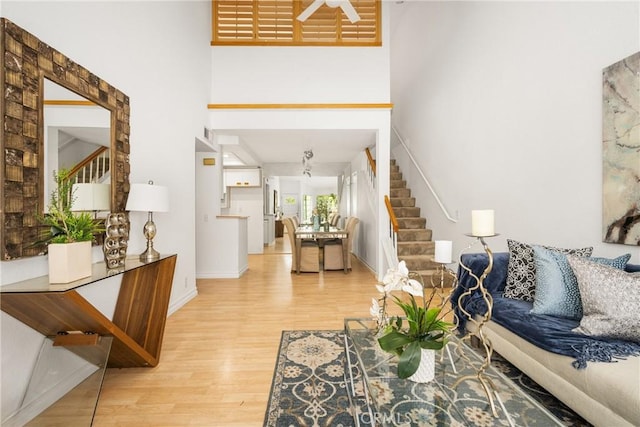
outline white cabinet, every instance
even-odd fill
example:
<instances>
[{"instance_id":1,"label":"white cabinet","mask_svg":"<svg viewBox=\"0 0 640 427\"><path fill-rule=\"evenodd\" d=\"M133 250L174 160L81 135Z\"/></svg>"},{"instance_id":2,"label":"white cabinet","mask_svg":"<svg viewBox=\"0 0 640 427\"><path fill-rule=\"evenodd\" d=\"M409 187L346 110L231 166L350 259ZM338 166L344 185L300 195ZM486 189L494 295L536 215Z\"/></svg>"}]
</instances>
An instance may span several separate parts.
<instances>
[{"instance_id":1,"label":"white cabinet","mask_svg":"<svg viewBox=\"0 0 640 427\"><path fill-rule=\"evenodd\" d=\"M261 168L224 168L224 179L226 187L261 187L262 184L261 179Z\"/></svg>"}]
</instances>

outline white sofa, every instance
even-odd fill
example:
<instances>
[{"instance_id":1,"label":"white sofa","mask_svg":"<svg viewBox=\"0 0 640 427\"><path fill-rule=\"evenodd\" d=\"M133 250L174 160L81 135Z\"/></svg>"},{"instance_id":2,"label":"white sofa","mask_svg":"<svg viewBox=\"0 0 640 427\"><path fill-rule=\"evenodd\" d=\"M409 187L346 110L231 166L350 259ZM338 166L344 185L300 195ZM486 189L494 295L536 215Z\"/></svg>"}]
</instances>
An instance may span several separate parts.
<instances>
[{"instance_id":1,"label":"white sofa","mask_svg":"<svg viewBox=\"0 0 640 427\"><path fill-rule=\"evenodd\" d=\"M605 427L632 426L640 426L640 357L632 357L612 363L602 362L589 362L587 368L578 370L572 366L573 358L566 356L552 353L542 349L513 333L495 322L489 321L483 328L484 335L489 339L495 351L593 425Z\"/></svg>"},{"instance_id":2,"label":"white sofa","mask_svg":"<svg viewBox=\"0 0 640 427\"><path fill-rule=\"evenodd\" d=\"M513 305L513 300L502 298L509 253L495 253L492 273L484 280L491 283L487 286L494 298L493 316L498 321L490 320L483 327L484 334L490 341L494 350L586 420L596 426L608 427L629 426L640 426L640 356L631 356L611 362L588 361L586 368L578 369L571 364L577 359L571 356L553 353L544 349L521 336L527 327L523 322L518 330L517 321L507 327L503 326L505 320L500 320L497 311L502 310L503 317L517 318L516 310L504 309ZM487 264L486 254L470 254L465 263L479 278ZM477 316L485 311L481 308L483 304L478 297L474 302L463 302L466 311ZM458 301L459 294L470 285L464 272L459 272L461 286L454 293L451 301ZM463 328L471 332L475 332L473 322L463 322ZM638 266L628 265L628 270L638 271ZM501 297L506 304L496 304ZM521 321L529 320L526 314ZM546 335L543 329L542 336Z\"/></svg>"}]
</instances>

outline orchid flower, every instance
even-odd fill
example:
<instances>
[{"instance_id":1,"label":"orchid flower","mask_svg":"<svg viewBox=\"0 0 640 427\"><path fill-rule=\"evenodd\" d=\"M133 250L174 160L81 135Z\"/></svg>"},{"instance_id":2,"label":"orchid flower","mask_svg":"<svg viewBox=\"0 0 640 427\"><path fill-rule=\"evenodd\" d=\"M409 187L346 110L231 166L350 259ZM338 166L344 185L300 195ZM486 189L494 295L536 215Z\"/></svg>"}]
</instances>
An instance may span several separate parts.
<instances>
[{"instance_id":1,"label":"orchid flower","mask_svg":"<svg viewBox=\"0 0 640 427\"><path fill-rule=\"evenodd\" d=\"M421 297L423 297L423 288L422 284L418 281L413 279L408 279L404 285L402 287L402 291L406 292L414 296Z\"/></svg>"},{"instance_id":2,"label":"orchid flower","mask_svg":"<svg viewBox=\"0 0 640 427\"><path fill-rule=\"evenodd\" d=\"M370 308L370 313L373 318L377 320L379 320L381 316L382 315L380 306L377 299L376 298L372 298L372 304Z\"/></svg>"},{"instance_id":3,"label":"orchid flower","mask_svg":"<svg viewBox=\"0 0 640 427\"><path fill-rule=\"evenodd\" d=\"M442 312L443 306L430 306L435 293L435 288L431 289L431 294L429 298L425 298L426 289L424 288L422 276L416 272L410 272L406 265L405 261L400 261L396 267L388 269L381 284L376 285L377 290L383 295L377 300L373 298L370 312L377 324L376 335L381 348L386 351L399 356L398 367L398 378L408 378L415 373L420 362L422 349L440 350L445 346L454 324L446 322L444 318L449 312ZM391 296L391 291L401 291L410 294L408 302L396 295L392 296L394 302L404 311L404 316L393 316L389 317L386 311L387 298ZM403 320L407 321L407 327L403 327Z\"/></svg>"}]
</instances>

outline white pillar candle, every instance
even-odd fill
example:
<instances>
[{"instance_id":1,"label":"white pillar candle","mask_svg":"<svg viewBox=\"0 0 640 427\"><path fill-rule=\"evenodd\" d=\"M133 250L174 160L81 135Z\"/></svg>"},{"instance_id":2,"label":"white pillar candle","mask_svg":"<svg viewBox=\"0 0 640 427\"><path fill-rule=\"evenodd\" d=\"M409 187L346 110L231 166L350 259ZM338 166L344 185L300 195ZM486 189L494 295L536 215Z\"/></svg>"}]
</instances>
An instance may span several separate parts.
<instances>
[{"instance_id":1,"label":"white pillar candle","mask_svg":"<svg viewBox=\"0 0 640 427\"><path fill-rule=\"evenodd\" d=\"M452 241L438 240L435 243L435 252L434 261L438 263L445 264L450 264L452 261Z\"/></svg>"},{"instance_id":2,"label":"white pillar candle","mask_svg":"<svg viewBox=\"0 0 640 427\"><path fill-rule=\"evenodd\" d=\"M491 236L495 234L494 223L494 210L472 210L472 235L478 237Z\"/></svg>"}]
</instances>

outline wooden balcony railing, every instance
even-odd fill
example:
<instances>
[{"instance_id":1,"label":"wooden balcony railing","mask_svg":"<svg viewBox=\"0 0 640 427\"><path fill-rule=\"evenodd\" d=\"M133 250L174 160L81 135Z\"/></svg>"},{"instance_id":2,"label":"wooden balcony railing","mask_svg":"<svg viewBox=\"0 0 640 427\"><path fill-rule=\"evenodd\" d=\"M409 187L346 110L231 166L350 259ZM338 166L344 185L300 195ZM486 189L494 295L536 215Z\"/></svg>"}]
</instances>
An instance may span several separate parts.
<instances>
[{"instance_id":1,"label":"wooden balcony railing","mask_svg":"<svg viewBox=\"0 0 640 427\"><path fill-rule=\"evenodd\" d=\"M110 168L110 159L108 149L108 147L101 147L95 151L71 169L70 176L75 176L76 183L93 183L100 182L100 178L108 172Z\"/></svg>"}]
</instances>

